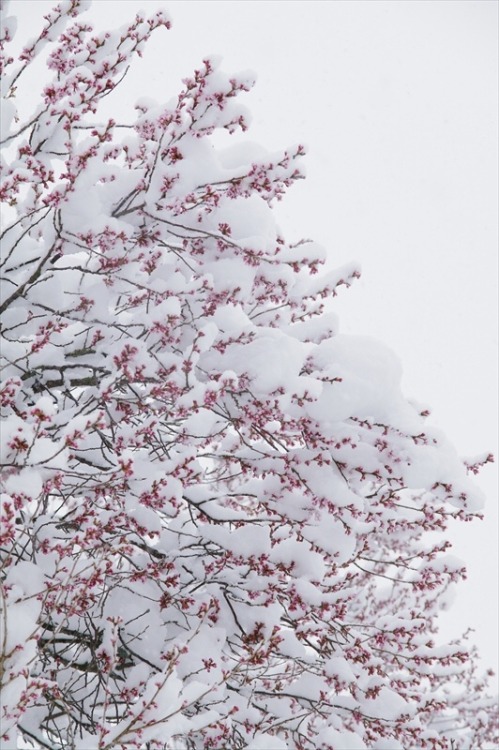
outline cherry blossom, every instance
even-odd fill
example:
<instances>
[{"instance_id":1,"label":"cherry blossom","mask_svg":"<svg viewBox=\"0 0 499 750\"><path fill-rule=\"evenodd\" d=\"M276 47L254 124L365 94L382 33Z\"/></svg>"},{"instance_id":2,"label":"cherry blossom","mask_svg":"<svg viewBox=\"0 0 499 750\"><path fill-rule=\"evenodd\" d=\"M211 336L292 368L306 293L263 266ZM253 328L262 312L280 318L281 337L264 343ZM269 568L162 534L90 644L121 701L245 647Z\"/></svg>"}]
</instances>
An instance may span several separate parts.
<instances>
[{"instance_id":1,"label":"cherry blossom","mask_svg":"<svg viewBox=\"0 0 499 750\"><path fill-rule=\"evenodd\" d=\"M490 747L497 735L497 713L468 636L448 644L438 634L438 614L465 573L464 564L452 555L446 532L449 518L469 521L480 515L483 499L470 478L491 455L463 462L443 434L427 423L428 412L406 401L400 388L400 362L386 347L368 338L339 333L333 297L360 275L355 263L325 272L326 251L309 240L288 245L275 223L272 207L303 174L301 143L272 154L238 143L231 149L215 147L215 132L244 133L250 120L239 98L255 84L253 74L226 75L215 58L204 59L169 103L139 99L133 123L101 118L100 103L126 86L126 70L158 27L171 28L167 13L139 14L121 29L100 34L80 18L89 2L64 0L46 16L41 34L15 55L9 53L17 22L2 2L2 374L1 391L2 524L1 746L81 750L167 749L330 750L460 750ZM23 90L26 70L43 56L46 77L38 92ZM20 119L16 104L24 95L32 104L31 115Z\"/></svg>"}]
</instances>

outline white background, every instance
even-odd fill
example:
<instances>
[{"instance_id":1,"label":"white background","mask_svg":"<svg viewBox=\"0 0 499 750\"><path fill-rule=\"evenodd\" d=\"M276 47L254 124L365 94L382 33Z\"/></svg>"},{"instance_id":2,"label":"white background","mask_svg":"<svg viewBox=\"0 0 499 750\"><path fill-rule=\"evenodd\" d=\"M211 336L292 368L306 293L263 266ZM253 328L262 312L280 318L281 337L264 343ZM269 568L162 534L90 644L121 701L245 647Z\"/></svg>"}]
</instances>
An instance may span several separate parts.
<instances>
[{"instance_id":1,"label":"white background","mask_svg":"<svg viewBox=\"0 0 499 750\"><path fill-rule=\"evenodd\" d=\"M172 31L158 30L145 55L122 86L119 107L125 117L137 97L145 94L164 102L179 92L181 78L190 74L207 54L222 54L228 73L250 68L258 73L257 87L244 98L254 117L247 138L275 150L301 141L308 145L307 180L294 187L278 210L279 222L289 241L309 236L323 244L336 264L358 259L363 267L363 278L334 301L344 332L372 335L389 345L403 361L405 395L431 406L433 423L443 428L464 457L491 451L497 456L497 251L498 247L497 60L498 3L493 0L338 0L322 1L175 0L163 4L174 19ZM484 521L451 531L456 553L468 562L469 580L460 586L454 607L441 619L445 634L454 637L471 625L487 666L498 669L498 557L497 469L488 465L477 480L487 496ZM141 7L152 13L159 5L155 0L95 0L92 10L82 18L113 27L124 23ZM36 22L52 5L44 0L13 0L10 10L17 14L24 39L35 34Z\"/></svg>"}]
</instances>

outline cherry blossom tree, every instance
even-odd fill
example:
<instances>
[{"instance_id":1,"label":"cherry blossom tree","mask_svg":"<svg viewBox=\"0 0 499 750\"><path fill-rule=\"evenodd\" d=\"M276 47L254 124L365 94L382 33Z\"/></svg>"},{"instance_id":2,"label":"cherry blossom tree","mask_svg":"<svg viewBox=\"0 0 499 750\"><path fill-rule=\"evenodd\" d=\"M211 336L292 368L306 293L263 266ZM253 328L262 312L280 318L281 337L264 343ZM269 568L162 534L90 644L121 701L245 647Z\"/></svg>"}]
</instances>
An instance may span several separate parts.
<instances>
[{"instance_id":1,"label":"cherry blossom tree","mask_svg":"<svg viewBox=\"0 0 499 750\"><path fill-rule=\"evenodd\" d=\"M171 28L167 14L140 15L116 32L97 33L79 17L89 4L82 0L66 0L47 14L42 32L17 55L9 53L17 22L2 3L2 424L1 636L2 747L98 750L141 748L288 750L385 750L483 748L493 742L497 716L468 641L439 642L438 615L465 570L449 552L446 530L449 518L473 519L483 500L467 475L490 457L465 465L446 440L401 393L399 361L371 339L340 334L330 300L360 274L355 264L325 272L325 251L309 241L288 245L276 225L271 207L301 175L302 145L273 154L239 140L230 148L216 148L214 133L246 131L247 115L238 98L254 84L250 74L226 76L215 59L205 59L171 102L137 101L135 122L121 123L101 117L101 102L125 82L126 71L156 28ZM45 82L36 93L25 75L36 60L45 64ZM30 115L19 116L19 101L30 102Z\"/></svg>"}]
</instances>

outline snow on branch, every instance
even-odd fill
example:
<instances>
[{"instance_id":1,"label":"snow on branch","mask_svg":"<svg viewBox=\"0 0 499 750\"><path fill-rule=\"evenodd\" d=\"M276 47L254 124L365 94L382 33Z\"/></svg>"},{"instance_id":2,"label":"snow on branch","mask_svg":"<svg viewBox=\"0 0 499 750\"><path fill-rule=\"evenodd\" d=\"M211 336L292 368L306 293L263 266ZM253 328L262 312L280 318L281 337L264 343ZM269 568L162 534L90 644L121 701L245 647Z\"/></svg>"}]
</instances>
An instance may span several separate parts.
<instances>
[{"instance_id":1,"label":"snow on branch","mask_svg":"<svg viewBox=\"0 0 499 750\"><path fill-rule=\"evenodd\" d=\"M155 30L171 28L166 13L140 14L116 31L97 33L80 17L89 3L67 0L48 13L38 38L26 41L19 55L9 53L17 21L1 6L2 95L1 416L2 495L0 676L2 688L0 741L5 750L26 746L55 750L208 749L257 750L444 750L486 747L494 738L497 716L468 641L437 645L437 616L465 569L450 553L446 530L449 518L472 519L483 500L467 475L491 457L465 463L400 392L400 366L394 354L370 339L340 334L331 303L340 286L349 286L360 274L355 263L324 274L325 251L309 240L289 246L276 228L272 207L303 174L301 144L272 154L246 145L217 151L212 136L217 130L246 131L250 119L240 97L254 84L252 74L226 75L215 58L204 59L170 102L137 101L135 122L124 124L102 116L101 101L124 90L127 70ZM38 92L28 85L25 72L45 52L45 77ZM20 101L33 107L24 118L18 114Z\"/></svg>"}]
</instances>

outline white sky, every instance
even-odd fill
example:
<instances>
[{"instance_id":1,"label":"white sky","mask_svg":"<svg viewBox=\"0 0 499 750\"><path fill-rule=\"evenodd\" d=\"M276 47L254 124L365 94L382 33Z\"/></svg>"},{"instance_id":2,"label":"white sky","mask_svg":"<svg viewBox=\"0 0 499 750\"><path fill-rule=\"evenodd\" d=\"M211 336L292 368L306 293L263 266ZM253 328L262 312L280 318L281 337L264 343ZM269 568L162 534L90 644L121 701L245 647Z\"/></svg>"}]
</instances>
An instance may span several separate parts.
<instances>
[{"instance_id":1,"label":"white sky","mask_svg":"<svg viewBox=\"0 0 499 750\"><path fill-rule=\"evenodd\" d=\"M165 101L178 92L181 78L190 74L206 54L222 54L228 73L250 68L258 74L257 88L244 99L254 116L247 138L275 150L302 141L308 145L307 180L292 189L278 212L280 225L289 240L311 237L327 247L335 264L356 259L362 263L363 278L336 302L344 332L372 335L391 346L403 362L405 395L431 405L434 423L443 428L463 456L491 451L498 455L497 420L498 79L498 3L494 0L178 0L162 3L151 0L95 0L89 16L108 26L122 25L141 7L151 12L162 5L172 14L173 29L159 32L124 85L130 107L141 94ZM497 651L498 611L498 555L497 468L488 466L478 480L488 497L484 520L455 531L456 553L468 562L470 580L459 587L456 604L442 622L451 637L472 625L486 664L499 669ZM36 32L34 21L53 5L45 0L12 0L11 8L30 37Z\"/></svg>"}]
</instances>

